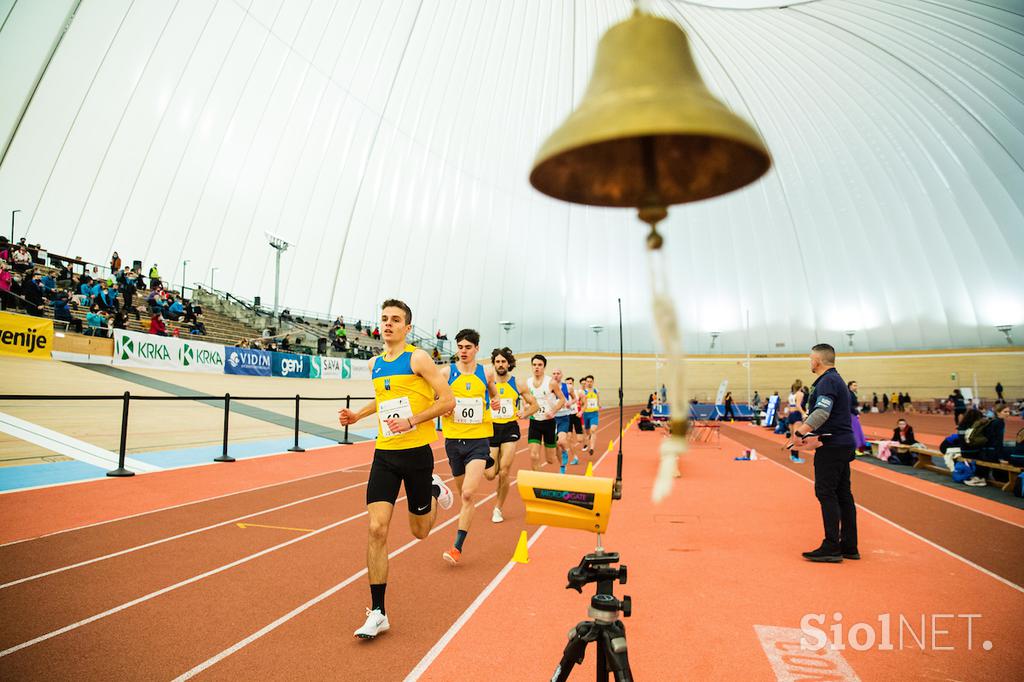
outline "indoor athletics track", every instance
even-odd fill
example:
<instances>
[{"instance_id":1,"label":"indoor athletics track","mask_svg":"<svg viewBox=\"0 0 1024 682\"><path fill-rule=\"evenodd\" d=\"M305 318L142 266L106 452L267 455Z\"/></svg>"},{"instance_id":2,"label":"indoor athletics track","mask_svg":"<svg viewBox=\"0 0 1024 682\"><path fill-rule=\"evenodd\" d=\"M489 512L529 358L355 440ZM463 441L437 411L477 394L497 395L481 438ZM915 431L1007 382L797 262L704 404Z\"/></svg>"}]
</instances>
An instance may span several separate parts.
<instances>
[{"instance_id":1,"label":"indoor athletics track","mask_svg":"<svg viewBox=\"0 0 1024 682\"><path fill-rule=\"evenodd\" d=\"M440 514L434 532L423 542L411 539L401 501L388 539L392 558L387 602L393 629L372 642L352 638L366 607L364 492L373 443L362 444L10 493L0 500L0 679L241 679L450 680L480 675L497 680L549 679L571 626L585 618L589 595L565 590L565 572L593 547L594 536L583 532L524 526L522 503L511 493L502 525L489 522L494 484L484 483L461 565L450 568L440 557L454 537L457 506ZM674 493L657 507L649 501L661 434L626 430L623 500L615 503L605 547L620 552L630 578L615 594L633 596L633 617L625 620L635 679L722 679L769 680L1018 679L1024 660L1018 629L1024 620L1024 510L860 462L854 464L853 490L858 499L862 561L831 565L807 563L798 555L820 541L820 518L813 494L811 464L790 464L776 436L747 424L726 424L721 441L696 446L683 457ZM806 614L824 614L823 630L837 622L844 626L860 623L880 640L884 615L889 613L891 647L800 649L800 621ZM619 434L615 410L605 410L600 428L599 453ZM529 564L509 563L522 529L531 535ZM435 445L436 471L449 475L440 437ZM763 456L758 462L732 460L751 445ZM593 677L592 649L574 680ZM596 474L613 475L614 456L604 457ZM525 442L518 451L516 467L529 466Z\"/></svg>"}]
</instances>

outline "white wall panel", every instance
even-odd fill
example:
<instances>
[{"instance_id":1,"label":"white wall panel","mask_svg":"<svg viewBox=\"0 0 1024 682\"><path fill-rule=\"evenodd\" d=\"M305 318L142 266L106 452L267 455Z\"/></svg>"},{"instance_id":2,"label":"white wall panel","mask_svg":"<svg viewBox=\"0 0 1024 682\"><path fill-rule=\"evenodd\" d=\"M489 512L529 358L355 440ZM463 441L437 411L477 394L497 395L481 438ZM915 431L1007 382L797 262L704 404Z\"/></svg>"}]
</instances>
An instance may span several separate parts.
<instances>
[{"instance_id":1,"label":"white wall panel","mask_svg":"<svg viewBox=\"0 0 1024 682\"><path fill-rule=\"evenodd\" d=\"M44 76L0 170L0 207L19 208L32 240L104 263L113 248L125 258L156 262L175 283L187 258L189 281L209 281L243 296L273 298L273 254L263 235L270 230L296 243L282 258L282 303L293 308L373 318L382 297L403 296L414 308L417 327L479 328L485 346L611 350L617 341L615 298L623 297L628 349L654 351L643 228L632 211L567 206L533 192L525 180L540 142L562 122L587 88L596 43L607 27L629 15L627 0L561 1L282 0L94 0L84 3ZM758 1L686 2L647 0L645 7L686 27L700 69L711 90L758 126L774 155L772 172L753 186L719 199L673 208L661 229L687 348L706 353L717 331L716 352L800 352L819 340L845 347L849 329L859 351L1005 343L994 325L1024 322L1024 101L1024 18L1013 2L827 0L739 13L710 5L757 6ZM497 325L503 318L517 323L507 335ZM596 339L589 325L606 327Z\"/></svg>"}]
</instances>

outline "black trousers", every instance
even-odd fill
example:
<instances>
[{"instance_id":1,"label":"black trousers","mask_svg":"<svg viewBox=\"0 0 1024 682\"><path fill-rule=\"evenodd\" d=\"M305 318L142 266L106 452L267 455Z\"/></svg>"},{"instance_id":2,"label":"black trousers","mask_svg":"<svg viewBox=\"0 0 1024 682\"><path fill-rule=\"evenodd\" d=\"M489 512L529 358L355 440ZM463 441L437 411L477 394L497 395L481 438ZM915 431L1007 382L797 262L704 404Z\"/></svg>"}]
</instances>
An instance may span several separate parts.
<instances>
[{"instance_id":1,"label":"black trousers","mask_svg":"<svg viewBox=\"0 0 1024 682\"><path fill-rule=\"evenodd\" d=\"M814 460L815 484L815 494L821 507L824 530L823 548L830 551L856 552L858 548L856 521L856 508L851 489L851 474L850 463L854 458L854 448L822 446L816 450Z\"/></svg>"}]
</instances>

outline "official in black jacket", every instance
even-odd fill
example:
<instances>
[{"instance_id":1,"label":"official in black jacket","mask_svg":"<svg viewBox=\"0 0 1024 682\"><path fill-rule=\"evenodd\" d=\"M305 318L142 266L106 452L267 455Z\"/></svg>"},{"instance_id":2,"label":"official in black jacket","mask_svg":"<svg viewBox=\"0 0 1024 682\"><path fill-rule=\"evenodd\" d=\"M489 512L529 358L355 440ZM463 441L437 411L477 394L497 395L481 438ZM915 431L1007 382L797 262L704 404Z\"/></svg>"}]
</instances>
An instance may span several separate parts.
<instances>
[{"instance_id":1,"label":"official in black jacket","mask_svg":"<svg viewBox=\"0 0 1024 682\"><path fill-rule=\"evenodd\" d=\"M794 438L802 448L814 447L815 493L821 507L825 537L817 549L803 553L804 558L817 562L837 563L847 559L860 559L856 523L856 506L852 495L850 463L855 457L855 441L852 428L849 389L835 368L835 349L826 343L813 346L810 355L811 371L818 376L813 385L808 400L809 413L804 422L796 427Z\"/></svg>"}]
</instances>

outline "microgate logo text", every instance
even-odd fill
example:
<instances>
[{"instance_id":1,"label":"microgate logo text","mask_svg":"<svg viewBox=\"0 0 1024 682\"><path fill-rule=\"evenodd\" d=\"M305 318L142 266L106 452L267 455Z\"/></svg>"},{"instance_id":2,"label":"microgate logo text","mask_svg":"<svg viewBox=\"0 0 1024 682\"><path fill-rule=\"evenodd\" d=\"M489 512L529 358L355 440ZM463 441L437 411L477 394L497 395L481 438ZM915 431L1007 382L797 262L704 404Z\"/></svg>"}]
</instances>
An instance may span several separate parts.
<instances>
[{"instance_id":1,"label":"microgate logo text","mask_svg":"<svg viewBox=\"0 0 1024 682\"><path fill-rule=\"evenodd\" d=\"M826 613L805 614L801 619L801 649L816 651L828 646L835 650L852 649L856 651L876 650L883 651L914 649L925 651L975 650L975 620L983 618L981 614L955 614L951 613L919 614L914 616L886 613L878 615L877 622L859 622L843 623L843 613L835 611L832 615L832 623L826 626ZM991 641L986 639L979 646L986 651L991 650L993 645Z\"/></svg>"},{"instance_id":2,"label":"microgate logo text","mask_svg":"<svg viewBox=\"0 0 1024 682\"><path fill-rule=\"evenodd\" d=\"M535 497L539 500L549 500L567 504L591 510L594 508L594 503L595 495L592 493L587 493L572 491L537 488L535 486L534 491Z\"/></svg>"}]
</instances>

